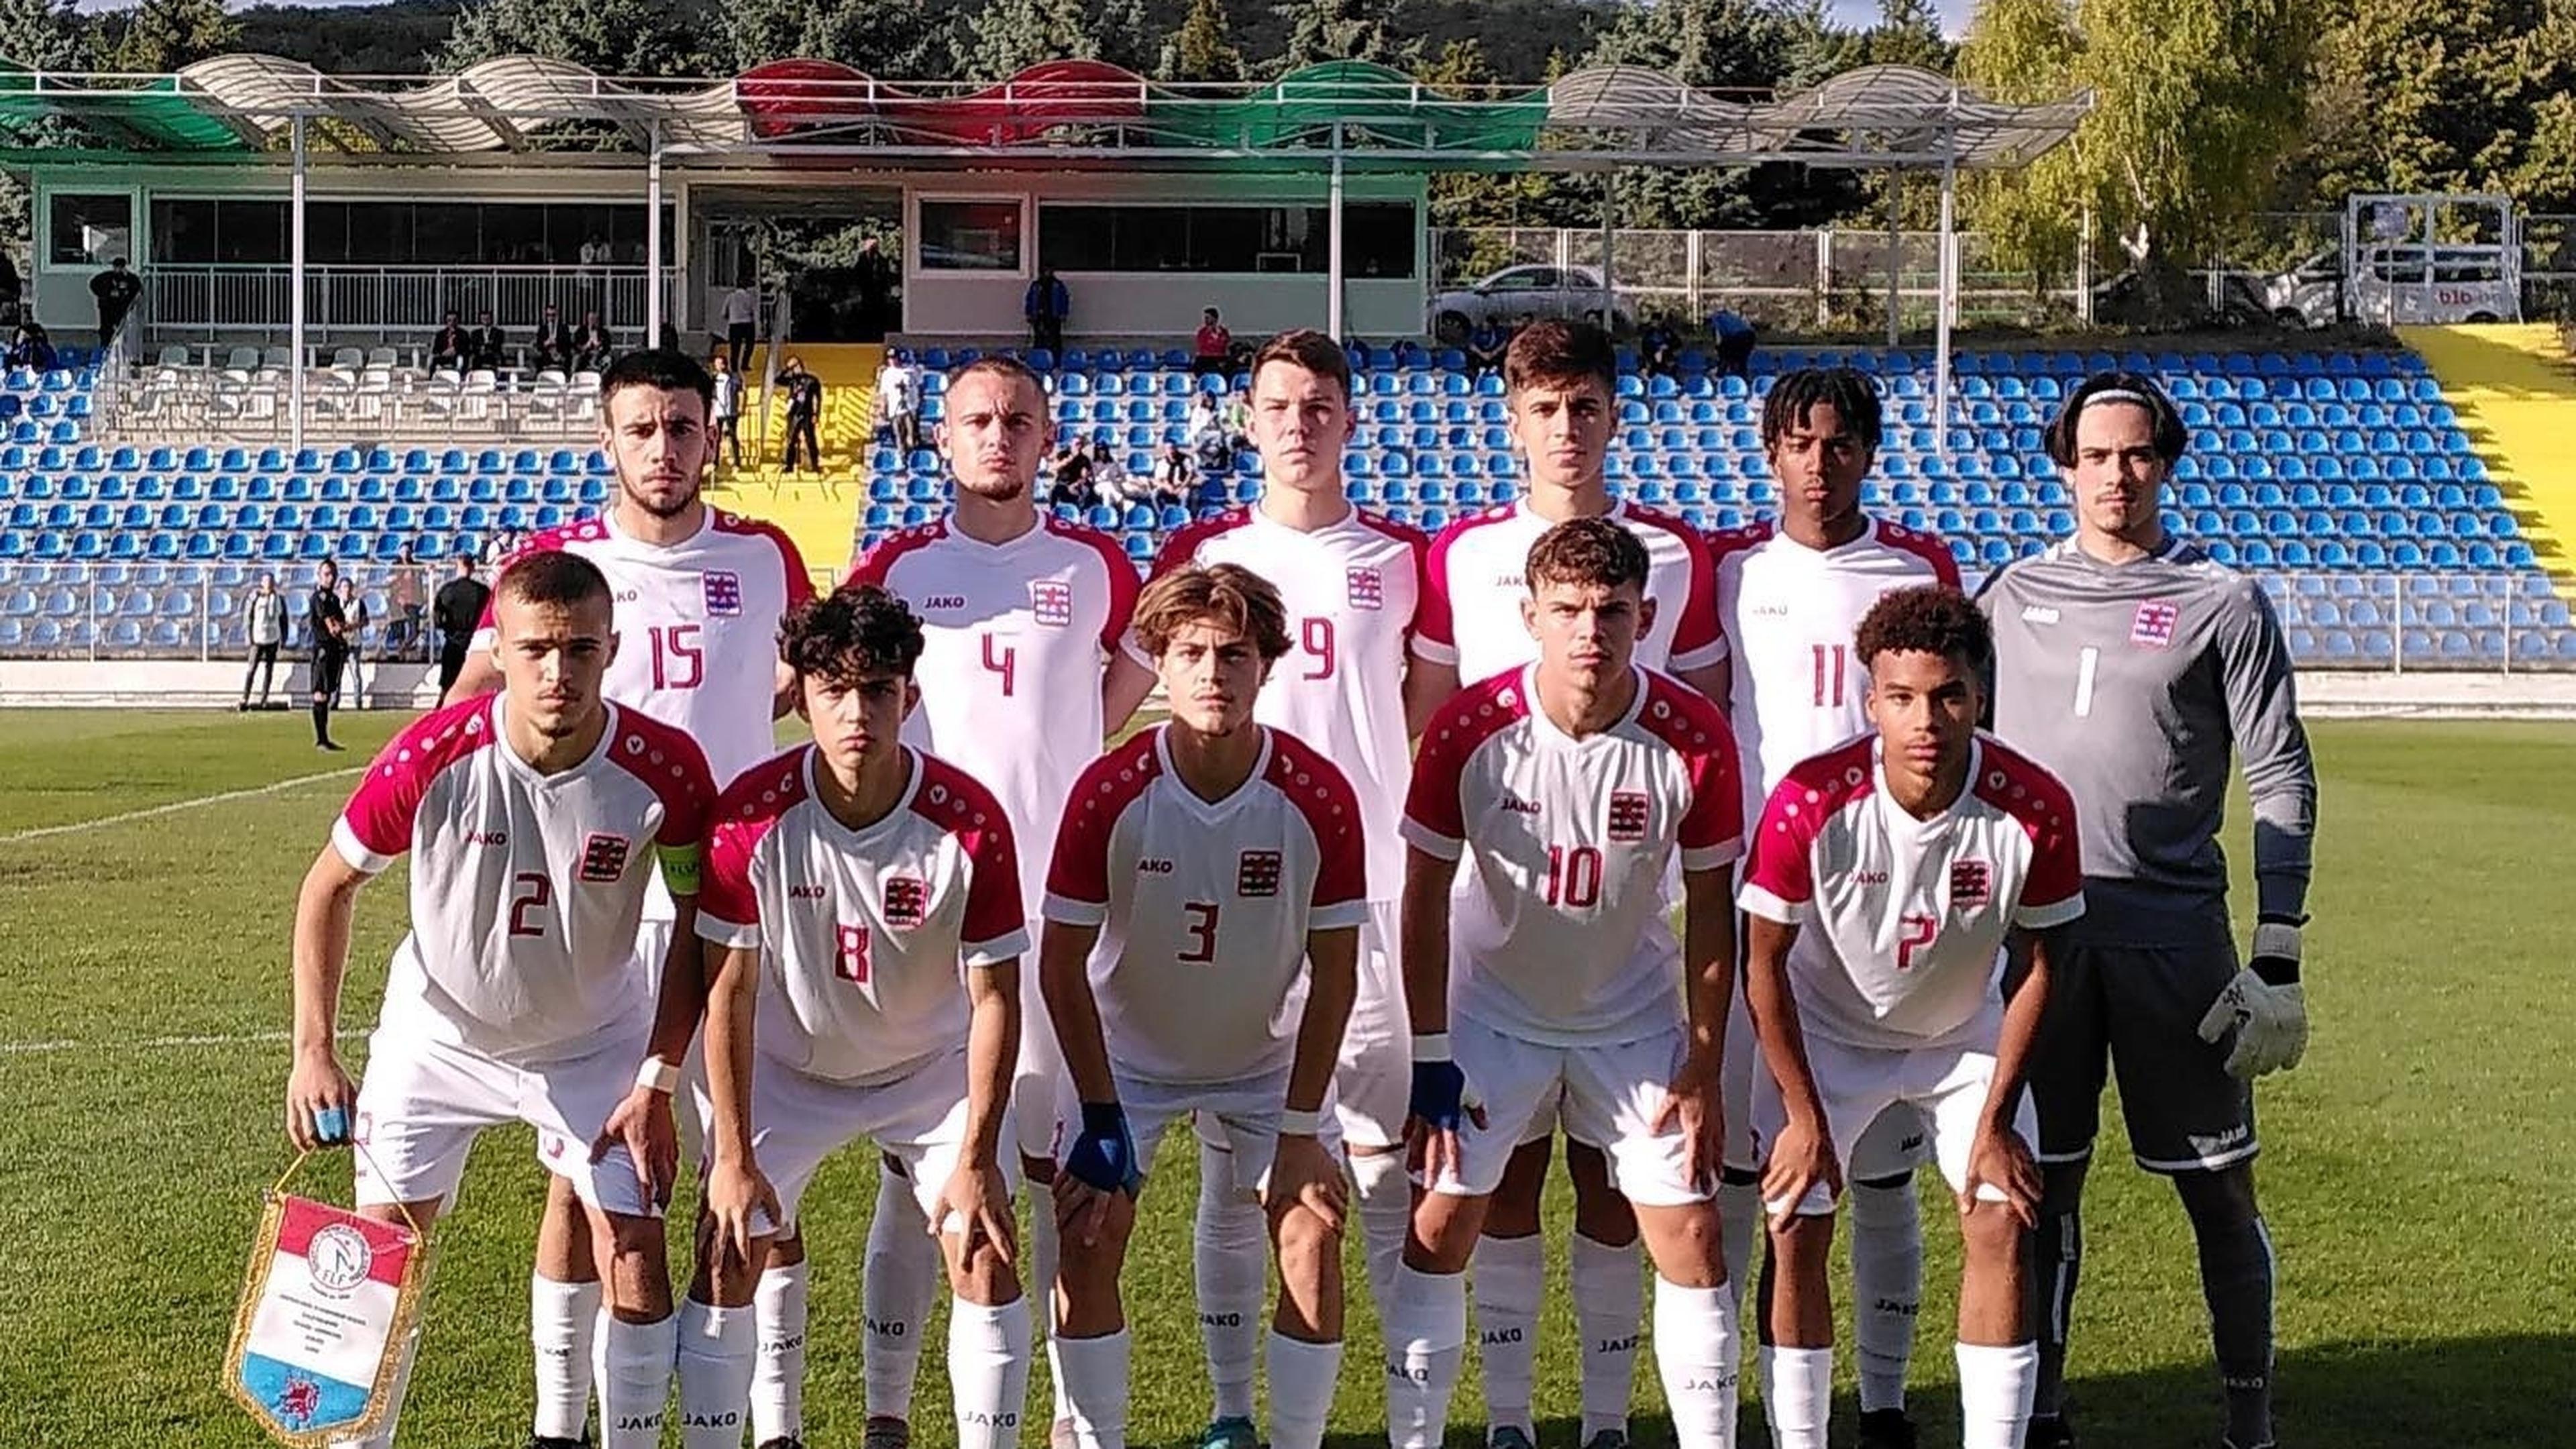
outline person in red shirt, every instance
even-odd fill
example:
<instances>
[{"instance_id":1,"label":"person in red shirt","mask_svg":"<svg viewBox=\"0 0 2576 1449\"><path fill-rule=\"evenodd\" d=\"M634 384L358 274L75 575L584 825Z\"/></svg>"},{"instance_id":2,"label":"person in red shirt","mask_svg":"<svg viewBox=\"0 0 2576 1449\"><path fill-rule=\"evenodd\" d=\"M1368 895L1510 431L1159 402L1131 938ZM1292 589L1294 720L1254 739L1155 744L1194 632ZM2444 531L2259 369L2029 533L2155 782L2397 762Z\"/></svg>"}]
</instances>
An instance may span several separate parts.
<instances>
[{"instance_id":1,"label":"person in red shirt","mask_svg":"<svg viewBox=\"0 0 2576 1449\"><path fill-rule=\"evenodd\" d=\"M1230 370L1233 342L1230 331L1221 323L1219 310L1213 307L1203 308L1202 323L1195 334L1193 369L1194 375L1225 374Z\"/></svg>"}]
</instances>

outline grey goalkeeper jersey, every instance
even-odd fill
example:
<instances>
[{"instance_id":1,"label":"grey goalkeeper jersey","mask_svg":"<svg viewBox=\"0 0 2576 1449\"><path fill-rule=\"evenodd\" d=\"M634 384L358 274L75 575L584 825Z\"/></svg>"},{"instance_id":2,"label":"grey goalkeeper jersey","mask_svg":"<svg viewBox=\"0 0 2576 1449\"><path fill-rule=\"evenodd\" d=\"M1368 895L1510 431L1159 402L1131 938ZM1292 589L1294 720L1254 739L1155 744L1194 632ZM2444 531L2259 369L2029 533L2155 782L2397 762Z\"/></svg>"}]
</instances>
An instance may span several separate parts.
<instances>
[{"instance_id":1,"label":"grey goalkeeper jersey","mask_svg":"<svg viewBox=\"0 0 2576 1449\"><path fill-rule=\"evenodd\" d=\"M1991 575L1977 596L1995 632L1994 733L2056 774L2072 792L2079 812L2088 909L2071 928L2078 939L2101 944L2195 945L2228 939L2227 872L2219 842L2233 752L2241 754L2254 814L2255 870L2262 911L2301 914L2309 878L2316 795L2314 764L2296 707L2292 668L2277 619L2260 587L2187 542L2169 537L2158 553L2117 566L2100 562L2067 540Z\"/></svg>"}]
</instances>

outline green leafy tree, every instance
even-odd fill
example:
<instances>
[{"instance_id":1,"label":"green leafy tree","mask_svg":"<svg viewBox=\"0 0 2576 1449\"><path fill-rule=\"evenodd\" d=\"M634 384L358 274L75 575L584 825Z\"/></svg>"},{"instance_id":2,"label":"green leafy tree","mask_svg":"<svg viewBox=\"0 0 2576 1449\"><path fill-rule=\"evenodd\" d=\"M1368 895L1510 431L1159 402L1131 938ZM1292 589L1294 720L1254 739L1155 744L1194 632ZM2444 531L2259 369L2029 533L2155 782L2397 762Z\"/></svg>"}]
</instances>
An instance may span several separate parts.
<instances>
[{"instance_id":1,"label":"green leafy tree","mask_svg":"<svg viewBox=\"0 0 2576 1449\"><path fill-rule=\"evenodd\" d=\"M1233 42L1228 14L1223 0L1192 0L1181 23L1162 46L1155 72L1158 79L1179 82L1236 82L1246 78L1245 57Z\"/></svg>"},{"instance_id":2,"label":"green leafy tree","mask_svg":"<svg viewBox=\"0 0 2576 1449\"><path fill-rule=\"evenodd\" d=\"M1098 0L1097 13L1087 27L1096 40L1098 59L1138 73L1151 72L1161 54L1163 35L1146 0Z\"/></svg>"},{"instance_id":3,"label":"green leafy tree","mask_svg":"<svg viewBox=\"0 0 2576 1449\"><path fill-rule=\"evenodd\" d=\"M136 73L165 73L234 48L240 25L224 11L221 0L143 0L131 13L115 18L101 31L101 59L108 69Z\"/></svg>"},{"instance_id":4,"label":"green leafy tree","mask_svg":"<svg viewBox=\"0 0 2576 1449\"><path fill-rule=\"evenodd\" d=\"M658 3L654 0L486 0L462 12L439 61L442 69L452 71L492 58L526 53L571 62L611 76L702 76L722 69L721 32L712 10L699 5Z\"/></svg>"},{"instance_id":5,"label":"green leafy tree","mask_svg":"<svg viewBox=\"0 0 2576 1449\"><path fill-rule=\"evenodd\" d=\"M1387 5L1380 0L1293 0L1276 8L1276 13L1290 26L1277 69L1283 73L1331 60L1360 60L1393 64L1404 58L1389 32Z\"/></svg>"},{"instance_id":6,"label":"green leafy tree","mask_svg":"<svg viewBox=\"0 0 2576 1449\"><path fill-rule=\"evenodd\" d=\"M1080 0L990 0L970 18L958 46L965 78L987 81L999 81L1032 64L1054 59L1098 57L1099 48Z\"/></svg>"},{"instance_id":7,"label":"green leafy tree","mask_svg":"<svg viewBox=\"0 0 2576 1449\"><path fill-rule=\"evenodd\" d=\"M731 68L738 71L773 60L798 57L838 61L869 74L897 79L944 78L951 71L951 7L936 0L729 0L721 9L723 50Z\"/></svg>"},{"instance_id":8,"label":"green leafy tree","mask_svg":"<svg viewBox=\"0 0 2576 1449\"><path fill-rule=\"evenodd\" d=\"M44 70L80 70L88 64L81 23L71 0L0 0L0 53L21 65ZM31 275L32 196L19 173L0 168L0 247L19 263L21 276ZM0 138L23 147L74 144L79 135L71 123L57 118L0 120Z\"/></svg>"}]
</instances>

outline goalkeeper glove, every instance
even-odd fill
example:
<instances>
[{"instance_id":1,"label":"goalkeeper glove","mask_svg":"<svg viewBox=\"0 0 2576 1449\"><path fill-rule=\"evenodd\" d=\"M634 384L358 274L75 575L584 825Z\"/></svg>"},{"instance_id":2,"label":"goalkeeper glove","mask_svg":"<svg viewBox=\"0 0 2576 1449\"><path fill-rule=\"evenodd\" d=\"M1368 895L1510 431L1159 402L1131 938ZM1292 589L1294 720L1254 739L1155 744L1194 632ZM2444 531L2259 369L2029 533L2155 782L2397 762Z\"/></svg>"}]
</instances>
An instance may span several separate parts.
<instances>
[{"instance_id":1,"label":"goalkeeper glove","mask_svg":"<svg viewBox=\"0 0 2576 1449\"><path fill-rule=\"evenodd\" d=\"M1134 1197L1143 1178L1137 1152L1122 1105L1114 1102L1081 1104L1082 1125L1065 1159L1064 1169L1078 1180L1103 1192L1124 1192Z\"/></svg>"},{"instance_id":2,"label":"goalkeeper glove","mask_svg":"<svg viewBox=\"0 0 2576 1449\"><path fill-rule=\"evenodd\" d=\"M2226 1070L2244 1080L2297 1065L2304 1053L2309 1031L2302 987L2299 981L2302 919L2272 915L2259 919L2249 960L2212 1004L2197 1029L2201 1040L2216 1044L2232 1026L2237 1036L2225 1063Z\"/></svg>"}]
</instances>

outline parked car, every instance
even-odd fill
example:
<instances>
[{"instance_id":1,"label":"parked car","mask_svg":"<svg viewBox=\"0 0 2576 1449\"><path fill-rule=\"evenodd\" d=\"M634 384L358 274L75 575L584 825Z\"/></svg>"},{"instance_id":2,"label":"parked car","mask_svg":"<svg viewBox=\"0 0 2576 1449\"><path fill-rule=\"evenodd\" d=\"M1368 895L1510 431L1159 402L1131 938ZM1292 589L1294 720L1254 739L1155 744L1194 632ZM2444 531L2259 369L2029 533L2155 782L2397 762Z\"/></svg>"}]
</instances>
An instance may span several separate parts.
<instances>
[{"instance_id":1,"label":"parked car","mask_svg":"<svg viewBox=\"0 0 2576 1449\"><path fill-rule=\"evenodd\" d=\"M1602 278L1597 269L1579 266L1561 268L1550 264L1524 264L1505 268L1466 288L1438 293L1429 307L1430 333L1446 345L1460 345L1480 324L1508 325L1527 315L1601 319ZM1609 326L1621 334L1633 328L1632 298L1614 297Z\"/></svg>"}]
</instances>

